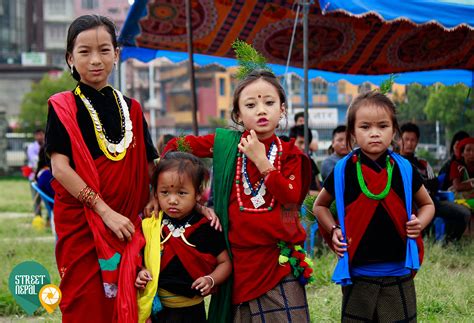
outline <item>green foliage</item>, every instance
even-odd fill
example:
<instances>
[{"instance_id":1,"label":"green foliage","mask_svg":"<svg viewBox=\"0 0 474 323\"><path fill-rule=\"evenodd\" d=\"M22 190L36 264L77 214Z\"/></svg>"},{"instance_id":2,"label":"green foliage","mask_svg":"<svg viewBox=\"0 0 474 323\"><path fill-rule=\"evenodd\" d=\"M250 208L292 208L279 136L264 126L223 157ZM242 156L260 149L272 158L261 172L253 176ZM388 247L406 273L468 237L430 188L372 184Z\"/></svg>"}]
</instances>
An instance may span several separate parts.
<instances>
[{"instance_id":1,"label":"green foliage","mask_svg":"<svg viewBox=\"0 0 474 323\"><path fill-rule=\"evenodd\" d=\"M427 160L430 165L434 165L438 164L438 159L437 161L436 156L429 151L425 149L418 149L416 152L417 157Z\"/></svg>"},{"instance_id":2,"label":"green foliage","mask_svg":"<svg viewBox=\"0 0 474 323\"><path fill-rule=\"evenodd\" d=\"M430 92L429 88L427 87L416 84L408 86L407 85L406 98L402 98L395 93L394 100L397 106L397 116L398 120L403 121L409 121L414 122L425 121L427 118L424 109L428 100Z\"/></svg>"},{"instance_id":3,"label":"green foliage","mask_svg":"<svg viewBox=\"0 0 474 323\"><path fill-rule=\"evenodd\" d=\"M390 92L391 92L392 87L395 82L395 80L398 76L393 74L392 73L388 79L382 82L379 89L382 94L386 94Z\"/></svg>"},{"instance_id":4,"label":"green foliage","mask_svg":"<svg viewBox=\"0 0 474 323\"><path fill-rule=\"evenodd\" d=\"M317 197L317 195L312 195L308 194L305 198L303 202L303 207L305 210L305 218L311 222L317 221L313 213L312 212L314 203Z\"/></svg>"},{"instance_id":5,"label":"green foliage","mask_svg":"<svg viewBox=\"0 0 474 323\"><path fill-rule=\"evenodd\" d=\"M32 90L24 96L22 103L19 117L21 125L21 130L25 132L31 132L38 128L44 129L46 124L48 107L47 102L50 96L56 93L73 89L76 83L76 81L72 78L68 72L64 72L59 78L52 77L47 74L41 79L41 81L32 85Z\"/></svg>"},{"instance_id":6,"label":"green foliage","mask_svg":"<svg viewBox=\"0 0 474 323\"><path fill-rule=\"evenodd\" d=\"M465 85L445 86L439 85L441 86L431 87L429 97L424 110L429 120L434 121L438 120L448 128L450 133L454 132L461 129L470 132L474 132L474 110L471 102L471 106L466 106L466 98L469 90Z\"/></svg>"},{"instance_id":7,"label":"green foliage","mask_svg":"<svg viewBox=\"0 0 474 323\"><path fill-rule=\"evenodd\" d=\"M228 123L229 122L225 119L216 117L209 116L208 118L209 124L211 127L216 128L223 128L227 127Z\"/></svg>"},{"instance_id":8,"label":"green foliage","mask_svg":"<svg viewBox=\"0 0 474 323\"><path fill-rule=\"evenodd\" d=\"M235 51L239 66L237 73L236 78L240 80L244 79L248 74L254 70L258 69L262 69L270 71L272 70L266 65L266 60L264 56L257 51L249 44L241 40L237 40L232 43L232 47Z\"/></svg>"}]
</instances>

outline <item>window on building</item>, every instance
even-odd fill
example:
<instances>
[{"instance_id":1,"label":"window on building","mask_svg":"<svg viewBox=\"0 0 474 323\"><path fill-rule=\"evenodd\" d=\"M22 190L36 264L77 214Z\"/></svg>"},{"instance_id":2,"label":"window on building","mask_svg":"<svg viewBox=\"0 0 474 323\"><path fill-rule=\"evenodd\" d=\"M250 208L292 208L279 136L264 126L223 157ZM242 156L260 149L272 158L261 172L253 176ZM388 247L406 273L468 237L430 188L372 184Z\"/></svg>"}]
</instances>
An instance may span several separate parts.
<instances>
[{"instance_id":1,"label":"window on building","mask_svg":"<svg viewBox=\"0 0 474 323\"><path fill-rule=\"evenodd\" d=\"M324 80L318 79L314 81L313 80L312 85L313 95L327 95L328 89L328 83Z\"/></svg>"},{"instance_id":2,"label":"window on building","mask_svg":"<svg viewBox=\"0 0 474 323\"><path fill-rule=\"evenodd\" d=\"M301 86L302 82L300 78L296 76L293 75L291 81L291 87L292 93L297 95L301 94Z\"/></svg>"},{"instance_id":3,"label":"window on building","mask_svg":"<svg viewBox=\"0 0 474 323\"><path fill-rule=\"evenodd\" d=\"M85 9L97 9L98 7L98 0L82 0L82 8Z\"/></svg>"},{"instance_id":4,"label":"window on building","mask_svg":"<svg viewBox=\"0 0 474 323\"><path fill-rule=\"evenodd\" d=\"M221 110L220 111L220 117L221 119L225 119L226 115L226 111L223 109Z\"/></svg>"},{"instance_id":5,"label":"window on building","mask_svg":"<svg viewBox=\"0 0 474 323\"><path fill-rule=\"evenodd\" d=\"M109 8L108 11L109 14L118 14L120 11L120 9L116 7L114 8Z\"/></svg>"},{"instance_id":6,"label":"window on building","mask_svg":"<svg viewBox=\"0 0 474 323\"><path fill-rule=\"evenodd\" d=\"M225 94L225 79L223 78L219 78L219 92L220 96L224 96Z\"/></svg>"},{"instance_id":7,"label":"window on building","mask_svg":"<svg viewBox=\"0 0 474 323\"><path fill-rule=\"evenodd\" d=\"M48 0L47 5L47 7L48 13L56 15L65 15L66 13L66 4L64 0Z\"/></svg>"}]
</instances>

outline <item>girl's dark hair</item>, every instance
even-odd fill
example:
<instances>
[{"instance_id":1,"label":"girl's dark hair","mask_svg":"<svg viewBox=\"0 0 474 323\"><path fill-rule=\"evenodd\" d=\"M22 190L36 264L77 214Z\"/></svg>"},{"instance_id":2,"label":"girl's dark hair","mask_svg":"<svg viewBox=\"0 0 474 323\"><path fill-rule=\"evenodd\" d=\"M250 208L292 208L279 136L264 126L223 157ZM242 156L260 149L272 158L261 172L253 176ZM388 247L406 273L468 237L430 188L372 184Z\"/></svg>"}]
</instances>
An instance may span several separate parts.
<instances>
[{"instance_id":1,"label":"girl's dark hair","mask_svg":"<svg viewBox=\"0 0 474 323\"><path fill-rule=\"evenodd\" d=\"M65 59L68 66L70 68L68 61L68 56L72 54L74 47L76 38L81 32L99 27L104 26L111 37L114 48L115 50L118 46L116 34L116 27L114 23L109 18L99 15L93 14L91 15L84 15L77 18L72 22L68 29ZM80 81L80 75L74 67L72 75L77 81Z\"/></svg>"},{"instance_id":2,"label":"girl's dark hair","mask_svg":"<svg viewBox=\"0 0 474 323\"><path fill-rule=\"evenodd\" d=\"M461 130L461 131L456 132L453 137L450 146L450 154L453 155L454 155L454 146L457 141L460 141L466 138L470 137L470 135L465 131Z\"/></svg>"},{"instance_id":3,"label":"girl's dark hair","mask_svg":"<svg viewBox=\"0 0 474 323\"><path fill-rule=\"evenodd\" d=\"M396 108L393 102L385 95L376 90L359 94L352 102L349 107L347 111L347 116L346 143L351 151L353 147L352 142L353 135L355 131L356 112L362 107L369 106L377 108L381 108L387 111L391 118L392 123L395 134L400 135L400 130L398 122L396 116Z\"/></svg>"},{"instance_id":4,"label":"girl's dark hair","mask_svg":"<svg viewBox=\"0 0 474 323\"><path fill-rule=\"evenodd\" d=\"M180 177L183 175L187 175L192 181L194 187L197 193L202 193L204 184L209 178L209 172L200 159L189 153L175 151L173 152L168 152L161 158L152 175L151 181L154 193L156 193L159 175L163 172L170 171L177 171Z\"/></svg>"},{"instance_id":5,"label":"girl's dark hair","mask_svg":"<svg viewBox=\"0 0 474 323\"><path fill-rule=\"evenodd\" d=\"M248 74L246 78L240 81L234 91L233 100L233 108L231 114L231 118L234 123L239 124L238 120L239 112L239 101L241 93L245 87L259 79L262 79L267 82L274 86L278 94L280 100L280 104L286 104L286 95L284 90L282 86L279 81L273 73L269 71L261 69L257 69Z\"/></svg>"}]
</instances>

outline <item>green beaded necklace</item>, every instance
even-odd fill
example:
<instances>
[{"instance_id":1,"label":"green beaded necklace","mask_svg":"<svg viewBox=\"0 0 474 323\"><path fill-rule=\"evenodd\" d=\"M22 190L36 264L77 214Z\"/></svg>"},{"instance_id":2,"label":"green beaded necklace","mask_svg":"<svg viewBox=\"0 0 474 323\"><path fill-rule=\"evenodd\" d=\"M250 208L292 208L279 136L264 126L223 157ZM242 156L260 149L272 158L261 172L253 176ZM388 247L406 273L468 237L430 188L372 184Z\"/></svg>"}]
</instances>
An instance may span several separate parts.
<instances>
[{"instance_id":1,"label":"green beaded necklace","mask_svg":"<svg viewBox=\"0 0 474 323\"><path fill-rule=\"evenodd\" d=\"M391 156L387 155L386 160L387 178L387 182L386 186L382 192L378 194L374 194L369 190L364 181L364 178L362 172L360 160L360 155L358 155L356 165L358 182L362 191L368 198L376 200L380 200L385 198L388 194L390 190L391 186L392 176L393 170L393 166L390 162L390 157Z\"/></svg>"}]
</instances>

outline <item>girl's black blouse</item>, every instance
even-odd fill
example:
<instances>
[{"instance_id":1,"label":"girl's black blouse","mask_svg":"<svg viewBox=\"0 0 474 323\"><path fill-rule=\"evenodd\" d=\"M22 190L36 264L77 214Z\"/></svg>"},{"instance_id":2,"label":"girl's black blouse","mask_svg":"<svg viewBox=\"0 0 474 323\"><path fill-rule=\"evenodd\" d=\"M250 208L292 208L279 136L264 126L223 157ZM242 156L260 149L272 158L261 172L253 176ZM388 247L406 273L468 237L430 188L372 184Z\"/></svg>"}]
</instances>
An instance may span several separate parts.
<instances>
[{"instance_id":1,"label":"girl's black blouse","mask_svg":"<svg viewBox=\"0 0 474 323\"><path fill-rule=\"evenodd\" d=\"M120 115L116 100L111 86L106 86L99 91L83 83L79 83L82 92L91 103L97 113L110 140L116 141L121 138L122 130ZM63 154L69 157L73 167L70 137L53 108L49 105L46 131L45 150L49 156L54 152ZM92 120L88 111L79 96L74 95L77 107L77 112L76 116L83 138L94 160L103 155L98 145ZM153 144L145 118L143 116L143 134L145 142L147 159L150 162L157 158L158 154ZM131 109L131 99L124 96L125 101L129 109Z\"/></svg>"}]
</instances>

